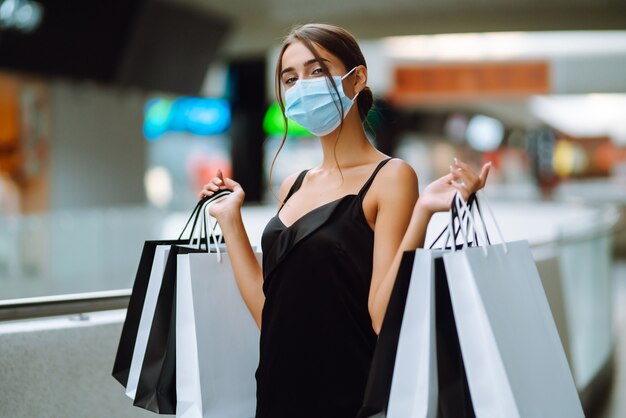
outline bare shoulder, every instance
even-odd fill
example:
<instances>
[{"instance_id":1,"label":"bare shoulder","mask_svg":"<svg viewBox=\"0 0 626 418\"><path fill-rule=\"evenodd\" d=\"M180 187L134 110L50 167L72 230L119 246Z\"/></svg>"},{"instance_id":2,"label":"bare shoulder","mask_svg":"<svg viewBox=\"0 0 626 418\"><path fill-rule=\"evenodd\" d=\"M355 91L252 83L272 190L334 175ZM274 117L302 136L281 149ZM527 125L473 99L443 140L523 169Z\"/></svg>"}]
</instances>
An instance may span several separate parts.
<instances>
[{"instance_id":1,"label":"bare shoulder","mask_svg":"<svg viewBox=\"0 0 626 418\"><path fill-rule=\"evenodd\" d=\"M392 158L379 172L375 181L374 182L373 187L384 190L395 189L399 191L416 190L418 182L417 176L414 169L409 164L403 160L398 158Z\"/></svg>"},{"instance_id":2,"label":"bare shoulder","mask_svg":"<svg viewBox=\"0 0 626 418\"><path fill-rule=\"evenodd\" d=\"M388 208L393 213L395 213L403 208L407 210L412 209L418 197L418 180L414 169L408 163L401 159L393 158L381 168L374 181L368 194L370 197L370 202L378 208Z\"/></svg>"},{"instance_id":3,"label":"bare shoulder","mask_svg":"<svg viewBox=\"0 0 626 418\"><path fill-rule=\"evenodd\" d=\"M401 159L393 158L384 165L376 176L364 203L364 207L368 221L374 228L378 225L383 225L383 229L392 231L391 225L396 225L401 229L406 227L418 197L418 180L414 169L407 163ZM366 211L369 205L370 211ZM367 202L368 195L370 200Z\"/></svg>"}]
</instances>

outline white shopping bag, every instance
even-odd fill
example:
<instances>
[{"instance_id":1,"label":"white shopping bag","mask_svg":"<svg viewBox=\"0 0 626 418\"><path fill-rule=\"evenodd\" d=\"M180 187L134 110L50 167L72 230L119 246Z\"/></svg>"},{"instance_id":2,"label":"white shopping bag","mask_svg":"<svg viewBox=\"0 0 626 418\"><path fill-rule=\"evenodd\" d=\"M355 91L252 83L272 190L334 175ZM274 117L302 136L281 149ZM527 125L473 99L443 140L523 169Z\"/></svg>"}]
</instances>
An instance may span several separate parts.
<instances>
[{"instance_id":1,"label":"white shopping bag","mask_svg":"<svg viewBox=\"0 0 626 418\"><path fill-rule=\"evenodd\" d=\"M153 320L166 262L171 245L159 245L156 247L145 299L140 320L135 344L125 393L130 399L135 399L139 378L141 371L148 340Z\"/></svg>"},{"instance_id":2,"label":"white shopping bag","mask_svg":"<svg viewBox=\"0 0 626 418\"><path fill-rule=\"evenodd\" d=\"M178 255L177 286L177 338L176 342L177 358L177 417L192 418L248 418L255 416L256 400L256 389L255 372L258 365L260 332L241 296L234 277L228 254L223 254L220 263L214 253L194 253Z\"/></svg>"},{"instance_id":3,"label":"white shopping bag","mask_svg":"<svg viewBox=\"0 0 626 418\"><path fill-rule=\"evenodd\" d=\"M585 417L568 363L527 241L505 242L501 244L455 250L443 256L462 353L475 412L478 418L570 418ZM484 232L484 221L480 220L479 232ZM475 229L476 220L471 217Z\"/></svg>"},{"instance_id":4,"label":"white shopping bag","mask_svg":"<svg viewBox=\"0 0 626 418\"><path fill-rule=\"evenodd\" d=\"M179 254L177 263L176 344L177 418L254 418L256 407L256 387L255 372L258 365L260 332L239 291L228 254L222 246L211 246L213 252ZM256 251L257 258L261 261L261 253ZM213 243L217 241L213 235Z\"/></svg>"},{"instance_id":5,"label":"white shopping bag","mask_svg":"<svg viewBox=\"0 0 626 418\"><path fill-rule=\"evenodd\" d=\"M437 413L438 391L435 320L434 257L442 254L443 250L436 250L416 249L415 255L397 349L387 413L387 418L435 418Z\"/></svg>"},{"instance_id":6,"label":"white shopping bag","mask_svg":"<svg viewBox=\"0 0 626 418\"><path fill-rule=\"evenodd\" d=\"M176 416L185 418L202 417L202 407L200 385L196 329L190 270L189 254L178 254L177 260L176 305L176 383L177 393Z\"/></svg>"}]
</instances>

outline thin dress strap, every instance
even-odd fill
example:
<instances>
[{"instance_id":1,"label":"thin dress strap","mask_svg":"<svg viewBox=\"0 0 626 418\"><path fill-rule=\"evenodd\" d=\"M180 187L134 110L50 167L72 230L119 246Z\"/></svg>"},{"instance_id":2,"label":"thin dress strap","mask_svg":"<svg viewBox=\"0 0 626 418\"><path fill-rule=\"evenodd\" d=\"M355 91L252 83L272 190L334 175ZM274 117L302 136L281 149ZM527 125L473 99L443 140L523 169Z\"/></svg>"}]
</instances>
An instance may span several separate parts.
<instances>
[{"instance_id":1,"label":"thin dress strap","mask_svg":"<svg viewBox=\"0 0 626 418\"><path fill-rule=\"evenodd\" d=\"M362 199L364 198L372 183L377 174L380 170L388 161L392 159L391 157L389 158L384 160L380 162L366 182L361 189L358 194L359 198Z\"/></svg>"},{"instance_id":2,"label":"thin dress strap","mask_svg":"<svg viewBox=\"0 0 626 418\"><path fill-rule=\"evenodd\" d=\"M283 201L280 207L279 211L280 211L289 198L300 188L303 182L304 178L308 172L310 170L306 170L302 171L298 176L291 187L287 195Z\"/></svg>"}]
</instances>

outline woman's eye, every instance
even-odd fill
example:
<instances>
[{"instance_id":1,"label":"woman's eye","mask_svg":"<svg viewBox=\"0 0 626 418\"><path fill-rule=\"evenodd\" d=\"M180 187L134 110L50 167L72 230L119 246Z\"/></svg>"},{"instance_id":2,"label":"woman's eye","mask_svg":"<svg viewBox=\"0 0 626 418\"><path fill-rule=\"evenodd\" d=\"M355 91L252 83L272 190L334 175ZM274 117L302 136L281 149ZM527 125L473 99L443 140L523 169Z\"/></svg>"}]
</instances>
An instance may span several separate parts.
<instances>
[{"instance_id":1,"label":"woman's eye","mask_svg":"<svg viewBox=\"0 0 626 418\"><path fill-rule=\"evenodd\" d=\"M284 84L289 85L294 83L298 80L297 79L296 77L290 77L285 80L284 79Z\"/></svg>"},{"instance_id":2,"label":"woman's eye","mask_svg":"<svg viewBox=\"0 0 626 418\"><path fill-rule=\"evenodd\" d=\"M312 71L312 75L318 75L323 73L323 69L321 68L317 68Z\"/></svg>"}]
</instances>

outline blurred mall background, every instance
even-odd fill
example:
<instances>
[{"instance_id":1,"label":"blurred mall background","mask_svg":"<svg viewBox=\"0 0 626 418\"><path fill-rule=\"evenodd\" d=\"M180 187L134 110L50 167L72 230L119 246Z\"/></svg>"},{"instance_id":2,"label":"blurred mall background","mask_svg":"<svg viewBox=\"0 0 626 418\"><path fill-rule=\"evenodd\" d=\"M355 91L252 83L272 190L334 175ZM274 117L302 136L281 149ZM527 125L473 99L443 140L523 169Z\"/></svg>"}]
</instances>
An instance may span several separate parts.
<instances>
[{"instance_id":1,"label":"blurred mall background","mask_svg":"<svg viewBox=\"0 0 626 418\"><path fill-rule=\"evenodd\" d=\"M478 167L488 159L494 163L486 190L507 239L529 239L584 406L589 417L626 417L626 230L622 227L626 196L626 3L615 0L383 0L174 0L0 0L0 417L137 417L151 414L134 407L109 373L144 240L177 237L201 187L219 169L240 182L246 191L245 222L253 242L258 243L264 223L275 212L277 187L288 174L318 164L321 153L314 136L292 124L270 180L269 169L285 129L274 94L274 67L281 40L294 24L320 21L342 25L358 38L368 63L369 83L377 100L368 120L370 138L382 152L407 160L418 173L421 188L444 173L455 155ZM441 218L434 218L429 237L441 229Z\"/></svg>"}]
</instances>

